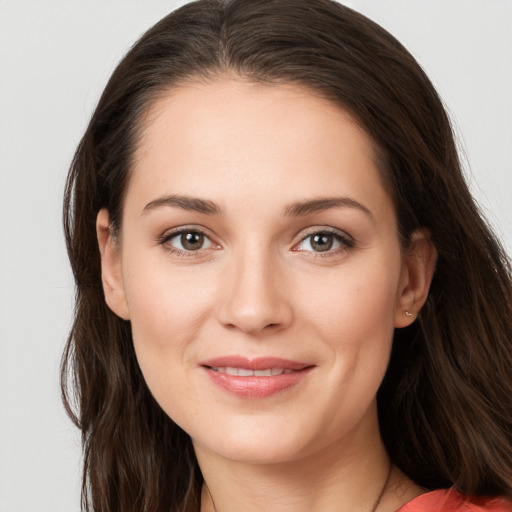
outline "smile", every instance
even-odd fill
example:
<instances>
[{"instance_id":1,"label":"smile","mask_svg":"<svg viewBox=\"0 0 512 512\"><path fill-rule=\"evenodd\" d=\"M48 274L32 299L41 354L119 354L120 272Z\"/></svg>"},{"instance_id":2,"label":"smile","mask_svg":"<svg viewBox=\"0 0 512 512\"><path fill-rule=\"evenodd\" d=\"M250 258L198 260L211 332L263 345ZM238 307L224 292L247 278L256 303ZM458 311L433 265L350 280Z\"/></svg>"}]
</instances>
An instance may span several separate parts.
<instances>
[{"instance_id":1,"label":"smile","mask_svg":"<svg viewBox=\"0 0 512 512\"><path fill-rule=\"evenodd\" d=\"M249 377L253 376L258 377L264 377L277 376L283 374L291 373L297 370L278 368L273 368L257 370L253 370L244 368L228 367L209 367L214 371L234 376Z\"/></svg>"},{"instance_id":2,"label":"smile","mask_svg":"<svg viewBox=\"0 0 512 512\"><path fill-rule=\"evenodd\" d=\"M224 392L242 398L253 399L270 397L293 387L305 380L315 365L272 357L251 359L239 356L228 356L203 362L199 364L209 377L209 381Z\"/></svg>"}]
</instances>

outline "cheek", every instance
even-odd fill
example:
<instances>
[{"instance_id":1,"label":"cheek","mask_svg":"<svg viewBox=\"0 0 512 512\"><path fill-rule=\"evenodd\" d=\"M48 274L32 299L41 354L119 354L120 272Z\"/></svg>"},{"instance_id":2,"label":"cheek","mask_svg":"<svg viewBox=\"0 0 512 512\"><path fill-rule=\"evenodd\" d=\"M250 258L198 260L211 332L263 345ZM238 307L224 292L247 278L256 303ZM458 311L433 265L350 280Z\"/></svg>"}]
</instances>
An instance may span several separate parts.
<instances>
[{"instance_id":1,"label":"cheek","mask_svg":"<svg viewBox=\"0 0 512 512\"><path fill-rule=\"evenodd\" d=\"M147 262L140 259L126 264L126 274L125 287L133 330L144 332L153 332L152 342L167 341L171 335L186 338L197 328L210 306L211 298L215 293L215 286L211 275L207 276L191 266L178 268L165 261L165 257L147 258Z\"/></svg>"},{"instance_id":2,"label":"cheek","mask_svg":"<svg viewBox=\"0 0 512 512\"><path fill-rule=\"evenodd\" d=\"M140 259L133 262L127 262L125 287L130 317L134 345L139 363L149 387L153 392L154 382L164 386L164 380L187 370L186 362L191 360L190 355L194 350L212 306L212 297L216 296L214 282L199 273L191 267L180 269L173 268L165 262L152 261L144 262Z\"/></svg>"},{"instance_id":3,"label":"cheek","mask_svg":"<svg viewBox=\"0 0 512 512\"><path fill-rule=\"evenodd\" d=\"M341 266L339 270L330 281L316 287L313 294L304 287L302 294L304 298L301 316L309 322L303 330L309 330L312 339L316 338L322 341L325 351L323 361L329 369L329 392L335 399L338 407L331 409L332 418L328 423L334 425L347 422L355 424L374 398L385 374L390 355L394 329L394 316L400 273L400 258L394 267L385 263L390 259L383 257L371 262L358 261L358 265Z\"/></svg>"},{"instance_id":4,"label":"cheek","mask_svg":"<svg viewBox=\"0 0 512 512\"><path fill-rule=\"evenodd\" d=\"M327 349L325 360L329 368L330 376L327 395L334 396L338 407L331 409L331 417L327 424L334 425L333 432L337 432L335 425L356 424L375 396L386 371L391 350L394 328L394 316L400 272L399 263L394 269L388 265L382 264L373 266L363 265L349 269L348 266L331 281L328 294L309 294L308 304L304 306L303 316L306 316Z\"/></svg>"},{"instance_id":5,"label":"cheek","mask_svg":"<svg viewBox=\"0 0 512 512\"><path fill-rule=\"evenodd\" d=\"M198 415L202 405L200 400L189 400L193 396L198 396L193 379L188 377L194 370L192 354L201 335L203 320L207 315L209 307L205 297L205 289L179 275L174 276L150 275L141 275L127 283L127 290L131 320L133 342L137 360L147 385L158 404L177 424L186 427L190 419Z\"/></svg>"},{"instance_id":6,"label":"cheek","mask_svg":"<svg viewBox=\"0 0 512 512\"><path fill-rule=\"evenodd\" d=\"M362 343L366 338L365 333L381 333L388 338L394 327L394 314L398 297L400 270L399 258L395 258L396 264L393 268L385 257L381 261L357 261L357 264L342 266L324 278L317 276L315 280L301 281L300 292L296 295L302 298L300 316L307 318L332 339L338 339L342 342L351 339Z\"/></svg>"}]
</instances>

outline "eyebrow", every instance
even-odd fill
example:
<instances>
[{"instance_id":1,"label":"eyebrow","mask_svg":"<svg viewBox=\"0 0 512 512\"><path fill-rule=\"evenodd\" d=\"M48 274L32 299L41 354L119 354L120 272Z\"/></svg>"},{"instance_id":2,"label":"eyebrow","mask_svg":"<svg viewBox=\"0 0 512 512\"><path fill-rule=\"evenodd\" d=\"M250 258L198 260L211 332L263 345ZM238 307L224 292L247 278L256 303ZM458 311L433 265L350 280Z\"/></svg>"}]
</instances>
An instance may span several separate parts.
<instances>
[{"instance_id":1,"label":"eyebrow","mask_svg":"<svg viewBox=\"0 0 512 512\"><path fill-rule=\"evenodd\" d=\"M293 203L287 206L285 210L285 215L290 216L303 216L335 208L354 208L359 210L370 216L373 221L374 217L372 213L368 208L357 201L349 197L327 197L325 198L321 198Z\"/></svg>"},{"instance_id":2,"label":"eyebrow","mask_svg":"<svg viewBox=\"0 0 512 512\"><path fill-rule=\"evenodd\" d=\"M162 196L148 203L143 209L142 216L153 210L164 207L177 207L186 210L195 211L207 215L221 215L221 210L213 201L187 196L173 194L173 195Z\"/></svg>"},{"instance_id":3,"label":"eyebrow","mask_svg":"<svg viewBox=\"0 0 512 512\"><path fill-rule=\"evenodd\" d=\"M299 217L335 208L354 208L359 210L370 216L373 221L374 219L372 212L366 207L354 199L347 197L327 197L310 200L290 203L285 209L285 216ZM143 209L142 216L156 209L164 207L177 207L185 210L194 211L207 215L221 215L222 211L218 205L210 200L188 196L172 194L160 197L148 203Z\"/></svg>"}]
</instances>

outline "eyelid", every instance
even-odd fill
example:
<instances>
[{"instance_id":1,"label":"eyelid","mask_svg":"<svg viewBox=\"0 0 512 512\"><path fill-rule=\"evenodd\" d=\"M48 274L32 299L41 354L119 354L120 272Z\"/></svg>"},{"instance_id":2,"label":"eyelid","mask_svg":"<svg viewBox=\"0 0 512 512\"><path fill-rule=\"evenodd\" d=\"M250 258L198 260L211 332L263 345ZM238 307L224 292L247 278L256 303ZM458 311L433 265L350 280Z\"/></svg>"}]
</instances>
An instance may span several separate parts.
<instances>
[{"instance_id":1,"label":"eyelid","mask_svg":"<svg viewBox=\"0 0 512 512\"><path fill-rule=\"evenodd\" d=\"M167 230L160 236L156 240L158 244L163 246L168 250L181 256L191 257L198 256L206 251L213 249L216 250L221 248L220 244L217 243L210 231L203 227L198 225L183 225ZM195 251L187 251L167 244L170 240L187 232L194 232L199 233L209 240L211 246L203 249L199 249Z\"/></svg>"},{"instance_id":2,"label":"eyelid","mask_svg":"<svg viewBox=\"0 0 512 512\"><path fill-rule=\"evenodd\" d=\"M328 226L314 226L305 230L301 234L300 240L293 245L292 251L298 251L314 253L317 256L326 256L330 255L353 248L356 242L352 236L346 232L342 230ZM309 238L318 234L332 234L341 245L343 246L332 250L328 250L324 252L316 251L308 251L298 248L301 244Z\"/></svg>"},{"instance_id":3,"label":"eyelid","mask_svg":"<svg viewBox=\"0 0 512 512\"><path fill-rule=\"evenodd\" d=\"M162 235L157 238L156 242L160 245L164 246L167 250L180 256L191 257L198 256L209 250L217 250L222 248L210 231L202 226L198 225L182 225L165 231ZM291 249L292 251L301 252L313 253L315 257L329 256L341 252L351 249L356 243L353 237L345 231L329 226L312 226L302 231L299 241L295 242ZM209 240L212 246L195 250L188 250L180 249L171 245L167 244L170 240L186 232L195 232L199 233ZM328 234L334 236L341 246L334 249L330 249L324 252L318 251L311 251L297 248L310 237L317 234Z\"/></svg>"}]
</instances>

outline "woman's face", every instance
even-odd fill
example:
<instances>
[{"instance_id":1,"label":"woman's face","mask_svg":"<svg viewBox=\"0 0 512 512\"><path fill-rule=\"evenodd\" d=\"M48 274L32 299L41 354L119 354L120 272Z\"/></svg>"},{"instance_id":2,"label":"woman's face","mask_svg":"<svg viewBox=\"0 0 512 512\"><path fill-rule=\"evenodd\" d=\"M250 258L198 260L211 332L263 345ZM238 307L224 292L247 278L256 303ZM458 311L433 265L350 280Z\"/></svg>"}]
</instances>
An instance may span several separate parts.
<instances>
[{"instance_id":1,"label":"woman's face","mask_svg":"<svg viewBox=\"0 0 512 512\"><path fill-rule=\"evenodd\" d=\"M375 396L387 366L394 328L413 321L403 314L417 302L411 271L399 245L394 207L377 168L370 139L348 114L301 88L289 86L272 87L227 80L208 84L191 84L175 89L153 106L142 133L124 205L123 222L117 248L107 235L108 212L99 212L98 225L107 302L116 313L131 321L135 350L147 384L162 409L191 436L197 449L230 459L254 462L295 460L338 444L355 446L372 433L378 436Z\"/></svg>"}]
</instances>

